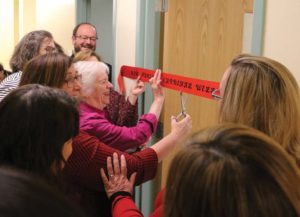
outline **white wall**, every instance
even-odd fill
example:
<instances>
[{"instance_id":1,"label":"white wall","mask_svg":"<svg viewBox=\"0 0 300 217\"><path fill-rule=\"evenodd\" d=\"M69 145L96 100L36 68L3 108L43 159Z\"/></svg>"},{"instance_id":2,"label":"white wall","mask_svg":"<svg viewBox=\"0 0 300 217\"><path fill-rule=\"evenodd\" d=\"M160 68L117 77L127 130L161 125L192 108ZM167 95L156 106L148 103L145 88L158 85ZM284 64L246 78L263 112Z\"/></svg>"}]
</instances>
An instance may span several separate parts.
<instances>
[{"instance_id":1,"label":"white wall","mask_svg":"<svg viewBox=\"0 0 300 217\"><path fill-rule=\"evenodd\" d=\"M91 23L96 26L97 31L98 35L97 47L97 51L101 56L103 60L104 61L110 64L113 64L114 55L113 48L113 39L114 41L113 32L113 0L92 0L91 3L91 13L90 15ZM113 71L115 70L113 66Z\"/></svg>"},{"instance_id":2,"label":"white wall","mask_svg":"<svg viewBox=\"0 0 300 217\"><path fill-rule=\"evenodd\" d=\"M116 31L115 54L115 72L117 76L122 65L126 65L133 66L135 65L136 41L136 33L137 11L137 0L117 0L116 3L115 26ZM130 89L128 88L131 84L133 80L126 79L126 87L128 91Z\"/></svg>"},{"instance_id":3,"label":"white wall","mask_svg":"<svg viewBox=\"0 0 300 217\"><path fill-rule=\"evenodd\" d=\"M14 29L14 19L13 15L14 9L13 0L0 0L0 40L1 44L0 53L0 61L4 66L6 69L10 69L8 64L12 51L14 47L14 36L15 38Z\"/></svg>"},{"instance_id":4,"label":"white wall","mask_svg":"<svg viewBox=\"0 0 300 217\"><path fill-rule=\"evenodd\" d=\"M0 62L4 64L5 68L9 70L9 65L8 63L13 51L14 47L25 34L33 30L44 29L50 31L53 35L56 41L61 44L67 53L71 53L72 49L72 44L71 40L72 30L75 25L75 0L53 0L49 1L41 0L21 0L17 1L13 0L0 0L0 39L1 43L0 56Z\"/></svg>"},{"instance_id":5,"label":"white wall","mask_svg":"<svg viewBox=\"0 0 300 217\"><path fill-rule=\"evenodd\" d=\"M41 0L36 0L36 24L35 29L44 29L50 31L53 35L54 39L61 45L62 45L64 49L67 54L71 54L73 49L71 40L72 34L73 29L75 25L75 0L53 0L49 1Z\"/></svg>"},{"instance_id":6,"label":"white wall","mask_svg":"<svg viewBox=\"0 0 300 217\"><path fill-rule=\"evenodd\" d=\"M264 40L263 55L277 60L287 66L296 78L300 85L300 21L300 0L266 0L266 14L265 31Z\"/></svg>"}]
</instances>

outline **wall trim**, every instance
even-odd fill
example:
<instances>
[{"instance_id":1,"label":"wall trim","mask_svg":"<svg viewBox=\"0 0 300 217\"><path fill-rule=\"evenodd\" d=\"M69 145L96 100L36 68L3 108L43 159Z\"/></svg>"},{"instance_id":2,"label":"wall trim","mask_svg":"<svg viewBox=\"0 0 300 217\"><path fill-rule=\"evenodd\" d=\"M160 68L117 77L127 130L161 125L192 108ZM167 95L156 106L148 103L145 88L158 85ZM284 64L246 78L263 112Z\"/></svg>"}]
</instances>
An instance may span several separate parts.
<instances>
[{"instance_id":1,"label":"wall trim","mask_svg":"<svg viewBox=\"0 0 300 217\"><path fill-rule=\"evenodd\" d=\"M262 55L263 45L264 30L265 24L265 0L256 0L254 1L253 12L253 25L252 44L251 53L255 55Z\"/></svg>"}]
</instances>

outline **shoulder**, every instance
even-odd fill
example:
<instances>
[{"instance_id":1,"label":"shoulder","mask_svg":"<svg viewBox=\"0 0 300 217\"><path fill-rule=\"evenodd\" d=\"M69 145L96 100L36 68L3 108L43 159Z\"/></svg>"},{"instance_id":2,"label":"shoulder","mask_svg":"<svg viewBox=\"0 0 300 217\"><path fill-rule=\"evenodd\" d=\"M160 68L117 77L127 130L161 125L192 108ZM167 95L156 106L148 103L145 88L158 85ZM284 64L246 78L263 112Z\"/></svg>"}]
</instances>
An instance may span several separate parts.
<instances>
[{"instance_id":1,"label":"shoulder","mask_svg":"<svg viewBox=\"0 0 300 217\"><path fill-rule=\"evenodd\" d=\"M95 120L105 120L106 118L106 113L103 111L95 108L84 103L81 103L80 106L80 121L83 122L87 122Z\"/></svg>"},{"instance_id":2,"label":"shoulder","mask_svg":"<svg viewBox=\"0 0 300 217\"><path fill-rule=\"evenodd\" d=\"M75 138L74 136L73 142L75 143L88 142L95 143L93 142L98 141L100 143L98 139L92 136L86 132L82 130L80 130L78 135Z\"/></svg>"},{"instance_id":3,"label":"shoulder","mask_svg":"<svg viewBox=\"0 0 300 217\"><path fill-rule=\"evenodd\" d=\"M17 88L19 84L21 76L21 72L19 72L11 75L4 79L0 84L0 101L13 90Z\"/></svg>"},{"instance_id":4,"label":"shoulder","mask_svg":"<svg viewBox=\"0 0 300 217\"><path fill-rule=\"evenodd\" d=\"M104 114L104 111L96 108L84 102L81 102L79 106L81 113L91 113L100 114Z\"/></svg>"},{"instance_id":5,"label":"shoulder","mask_svg":"<svg viewBox=\"0 0 300 217\"><path fill-rule=\"evenodd\" d=\"M88 151L89 150L95 150L93 149L98 148L103 145L104 145L103 143L98 140L99 139L95 137L82 130L81 129L79 133L73 140L73 147L76 153L79 149L82 149L86 154Z\"/></svg>"},{"instance_id":6,"label":"shoulder","mask_svg":"<svg viewBox=\"0 0 300 217\"><path fill-rule=\"evenodd\" d=\"M21 78L22 72L20 71L21 72L17 72L12 74L8 76L1 82L0 87L5 86L14 86L12 85L18 86L19 83Z\"/></svg>"}]
</instances>

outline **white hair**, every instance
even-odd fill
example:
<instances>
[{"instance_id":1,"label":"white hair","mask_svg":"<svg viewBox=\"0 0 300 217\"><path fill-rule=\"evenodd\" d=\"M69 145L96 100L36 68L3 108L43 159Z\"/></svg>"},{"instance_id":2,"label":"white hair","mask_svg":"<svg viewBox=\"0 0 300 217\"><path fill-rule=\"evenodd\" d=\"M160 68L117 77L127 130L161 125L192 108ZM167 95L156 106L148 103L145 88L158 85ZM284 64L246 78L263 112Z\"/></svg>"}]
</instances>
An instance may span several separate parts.
<instances>
[{"instance_id":1,"label":"white hair","mask_svg":"<svg viewBox=\"0 0 300 217\"><path fill-rule=\"evenodd\" d=\"M81 92L83 97L87 97L91 95L93 93L94 89L94 84L96 80L96 76L102 73L109 73L109 69L107 65L106 64L102 62L92 61L79 61L74 64L74 66L79 75L83 76L82 77L82 83L81 81L82 87Z\"/></svg>"}]
</instances>

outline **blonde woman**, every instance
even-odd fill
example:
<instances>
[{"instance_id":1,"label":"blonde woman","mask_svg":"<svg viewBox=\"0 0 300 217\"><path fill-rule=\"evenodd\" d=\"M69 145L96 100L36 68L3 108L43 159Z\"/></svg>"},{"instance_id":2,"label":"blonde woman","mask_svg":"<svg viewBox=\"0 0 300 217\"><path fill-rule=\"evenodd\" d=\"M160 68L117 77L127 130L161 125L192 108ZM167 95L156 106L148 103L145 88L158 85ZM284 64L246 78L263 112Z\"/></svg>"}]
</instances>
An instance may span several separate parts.
<instances>
[{"instance_id":1,"label":"blonde woman","mask_svg":"<svg viewBox=\"0 0 300 217\"><path fill-rule=\"evenodd\" d=\"M229 67L224 74L220 86L219 96L216 90L213 94L220 98L220 121L225 122L240 123L257 129L265 133L274 139L285 148L285 149L297 162L300 166L300 102L299 87L295 79L287 68L279 62L268 58L248 55L240 55L234 59Z\"/></svg>"}]
</instances>

